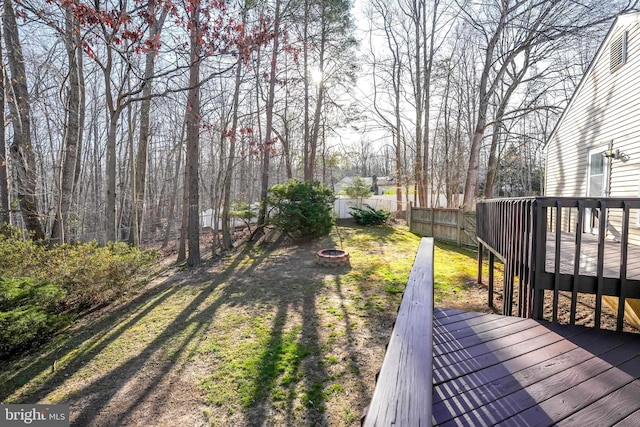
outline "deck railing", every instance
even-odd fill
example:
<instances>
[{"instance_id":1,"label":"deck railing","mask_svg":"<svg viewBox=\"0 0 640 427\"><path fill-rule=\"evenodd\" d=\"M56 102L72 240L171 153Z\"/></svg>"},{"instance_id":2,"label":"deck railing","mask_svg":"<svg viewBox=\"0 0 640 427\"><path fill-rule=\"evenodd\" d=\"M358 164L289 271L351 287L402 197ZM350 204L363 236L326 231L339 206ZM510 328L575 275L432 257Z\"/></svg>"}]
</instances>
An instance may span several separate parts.
<instances>
[{"instance_id":1,"label":"deck railing","mask_svg":"<svg viewBox=\"0 0 640 427\"><path fill-rule=\"evenodd\" d=\"M578 293L595 294L594 327L600 328L603 296L617 308L617 329L622 330L627 298L640 299L640 266L630 262L636 257L630 257L630 251L635 251L640 240L639 232L630 233L631 226L638 228L632 218L637 220L640 198L625 199L611 198L532 197L527 198L486 200L478 203L476 208L479 255L478 281L482 283L482 268L483 250L489 250L489 305L493 306L494 261L497 256L504 264L503 314L512 315L516 304L518 317L544 318L545 294L551 307L550 320L557 322L560 292L566 292L571 299L570 310L570 323L575 324Z\"/></svg>"},{"instance_id":2,"label":"deck railing","mask_svg":"<svg viewBox=\"0 0 640 427\"><path fill-rule=\"evenodd\" d=\"M433 314L434 292L433 281L434 245L433 238L422 238L402 299L381 369L377 377L375 390L370 404L362 421L363 426L432 426L433 355Z\"/></svg>"}]
</instances>

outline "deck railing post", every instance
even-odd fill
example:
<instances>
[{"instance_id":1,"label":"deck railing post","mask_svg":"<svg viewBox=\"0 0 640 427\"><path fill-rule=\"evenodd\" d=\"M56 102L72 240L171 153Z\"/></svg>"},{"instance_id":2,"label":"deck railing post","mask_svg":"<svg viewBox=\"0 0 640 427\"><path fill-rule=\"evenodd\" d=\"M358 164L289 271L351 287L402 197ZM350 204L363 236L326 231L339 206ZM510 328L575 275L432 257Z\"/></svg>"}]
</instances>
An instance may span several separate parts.
<instances>
[{"instance_id":1,"label":"deck railing post","mask_svg":"<svg viewBox=\"0 0 640 427\"><path fill-rule=\"evenodd\" d=\"M545 268L546 254L546 238L545 238L547 223L546 219L547 211L543 208L541 199L537 198L534 202L533 206L534 218L533 222L534 238L532 245L534 249L533 259L535 260L534 273L534 279L531 285L533 301L533 312L531 317L535 319L542 319L544 307L544 290L542 287L542 281Z\"/></svg>"},{"instance_id":2,"label":"deck railing post","mask_svg":"<svg viewBox=\"0 0 640 427\"><path fill-rule=\"evenodd\" d=\"M580 258L582 243L582 233L584 222L585 207L583 201L578 201L577 215L576 234L574 258L574 275L572 283L572 295L570 311L570 323L575 325L578 293L580 282Z\"/></svg>"},{"instance_id":3,"label":"deck railing post","mask_svg":"<svg viewBox=\"0 0 640 427\"><path fill-rule=\"evenodd\" d=\"M491 250L489 253L489 265L488 290L489 298L488 303L489 307L493 308L494 306L493 296L494 292L494 273L495 255Z\"/></svg>"},{"instance_id":4,"label":"deck railing post","mask_svg":"<svg viewBox=\"0 0 640 427\"><path fill-rule=\"evenodd\" d=\"M554 282L552 308L552 321L557 323L558 317L559 291L560 287L560 278L561 244L562 210L563 204L559 199L555 201L555 209L556 209L554 221L555 221L555 245L554 268Z\"/></svg>"},{"instance_id":5,"label":"deck railing post","mask_svg":"<svg viewBox=\"0 0 640 427\"><path fill-rule=\"evenodd\" d=\"M598 253L597 258L597 283L595 307L594 328L599 329L601 325L601 321L602 301L604 281L604 250L606 230L608 221L607 216L607 206L605 200L599 200L599 207Z\"/></svg>"},{"instance_id":6,"label":"deck railing post","mask_svg":"<svg viewBox=\"0 0 640 427\"><path fill-rule=\"evenodd\" d=\"M630 214L630 210L629 203L625 201L623 204L623 220L621 240L620 267L620 282L618 290L619 299L618 300L618 308L616 328L617 331L622 331L623 327L625 311L626 299L627 266L628 258L628 245Z\"/></svg>"},{"instance_id":7,"label":"deck railing post","mask_svg":"<svg viewBox=\"0 0 640 427\"><path fill-rule=\"evenodd\" d=\"M482 279L483 259L483 244L479 242L478 245L478 269L477 280L477 284L481 285L482 283Z\"/></svg>"}]
</instances>

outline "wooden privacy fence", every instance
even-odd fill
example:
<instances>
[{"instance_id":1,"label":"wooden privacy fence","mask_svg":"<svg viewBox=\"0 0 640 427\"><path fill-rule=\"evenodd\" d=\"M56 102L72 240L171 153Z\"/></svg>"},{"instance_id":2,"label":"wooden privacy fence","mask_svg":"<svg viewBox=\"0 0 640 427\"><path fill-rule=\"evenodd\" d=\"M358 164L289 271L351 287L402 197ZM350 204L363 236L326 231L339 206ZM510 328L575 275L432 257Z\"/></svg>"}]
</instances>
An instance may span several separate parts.
<instances>
[{"instance_id":1,"label":"wooden privacy fence","mask_svg":"<svg viewBox=\"0 0 640 427\"><path fill-rule=\"evenodd\" d=\"M432 237L437 240L453 243L459 246L477 247L478 243L476 235L476 213L473 211L466 211L459 209L421 208L414 208L410 203L408 211L408 219L410 231L424 237Z\"/></svg>"},{"instance_id":2,"label":"wooden privacy fence","mask_svg":"<svg viewBox=\"0 0 640 427\"><path fill-rule=\"evenodd\" d=\"M486 200L477 203L477 233L479 244L478 282L481 282L483 248L489 251L489 304L492 305L494 260L497 256L504 264L504 291L503 314L512 315L513 305L517 305L517 315L543 319L545 302L551 305L552 312L549 320L558 321L560 292L565 292L570 299L570 323L575 323L578 293L595 295L594 327L600 328L603 300L617 311L617 329L622 330L624 319L639 326L640 303L640 247L630 241L638 238L637 229L631 234L632 218L637 218L640 199L547 197Z\"/></svg>"}]
</instances>

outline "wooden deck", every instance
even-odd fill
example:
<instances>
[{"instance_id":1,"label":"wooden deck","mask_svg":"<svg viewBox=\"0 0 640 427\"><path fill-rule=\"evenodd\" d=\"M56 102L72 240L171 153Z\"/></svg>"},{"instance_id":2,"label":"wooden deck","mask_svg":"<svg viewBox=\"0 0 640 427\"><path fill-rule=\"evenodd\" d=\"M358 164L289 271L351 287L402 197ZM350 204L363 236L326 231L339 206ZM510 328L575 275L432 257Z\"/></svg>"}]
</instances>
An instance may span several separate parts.
<instances>
[{"instance_id":1,"label":"wooden deck","mask_svg":"<svg viewBox=\"0 0 640 427\"><path fill-rule=\"evenodd\" d=\"M581 238L582 242L579 263L579 274L587 276L597 276L598 242L597 236L582 232ZM607 240L604 247L603 277L620 278L620 259L621 243ZM574 271L574 254L576 238L575 233L561 232L560 273L573 275ZM628 249L627 278L631 279L640 280L640 247L629 244ZM546 272L553 272L555 264L555 233L548 232L546 243Z\"/></svg>"},{"instance_id":2,"label":"wooden deck","mask_svg":"<svg viewBox=\"0 0 640 427\"><path fill-rule=\"evenodd\" d=\"M577 326L561 325L527 319L436 308L433 315L433 394L432 417L434 425L483 426L487 425L542 426L557 425L640 426L640 335L599 330Z\"/></svg>"},{"instance_id":3,"label":"wooden deck","mask_svg":"<svg viewBox=\"0 0 640 427\"><path fill-rule=\"evenodd\" d=\"M433 240L423 238L403 297L371 402L363 419L363 426L426 426L430 425L459 426L640 426L640 334L616 332L578 326L538 321L531 319L446 309L433 308Z\"/></svg>"}]
</instances>

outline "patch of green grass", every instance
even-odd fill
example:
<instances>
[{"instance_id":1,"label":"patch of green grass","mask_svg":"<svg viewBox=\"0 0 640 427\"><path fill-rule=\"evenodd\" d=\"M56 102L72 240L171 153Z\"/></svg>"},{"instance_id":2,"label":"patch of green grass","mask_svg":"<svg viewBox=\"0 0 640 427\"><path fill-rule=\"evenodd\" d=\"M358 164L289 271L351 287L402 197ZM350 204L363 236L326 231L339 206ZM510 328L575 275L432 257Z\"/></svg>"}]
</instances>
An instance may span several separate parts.
<instances>
[{"instance_id":1,"label":"patch of green grass","mask_svg":"<svg viewBox=\"0 0 640 427\"><path fill-rule=\"evenodd\" d=\"M202 387L207 391L207 402L217 405L223 405L231 401L239 402L241 408L247 408L264 399L277 400L286 400L288 395L287 388L299 381L301 374L299 370L301 361L311 353L311 349L299 341L302 330L301 326L296 326L289 330L283 330L285 318L277 319L272 326L268 325L264 318L253 318L243 327L239 324L234 325L244 338L233 342L227 338L224 343L207 343L204 348L215 348L220 362L219 369L202 383Z\"/></svg>"},{"instance_id":2,"label":"patch of green grass","mask_svg":"<svg viewBox=\"0 0 640 427\"><path fill-rule=\"evenodd\" d=\"M346 425L349 425L355 423L355 421L359 418L353 412L350 408L344 408L344 416L343 418Z\"/></svg>"},{"instance_id":3,"label":"patch of green grass","mask_svg":"<svg viewBox=\"0 0 640 427\"><path fill-rule=\"evenodd\" d=\"M338 383L336 383L326 388L324 392L324 396L328 398L334 395L338 395L343 393L344 389L342 385Z\"/></svg>"},{"instance_id":4,"label":"patch of green grass","mask_svg":"<svg viewBox=\"0 0 640 427\"><path fill-rule=\"evenodd\" d=\"M326 364L327 363L333 365L337 364L339 362L337 357L332 355L329 355L325 357Z\"/></svg>"},{"instance_id":5,"label":"patch of green grass","mask_svg":"<svg viewBox=\"0 0 640 427\"><path fill-rule=\"evenodd\" d=\"M468 289L466 284L477 279L477 268L476 253L470 250L438 242L435 247L434 260L434 278L435 300L437 304L448 298L458 299L457 294Z\"/></svg>"},{"instance_id":6,"label":"patch of green grass","mask_svg":"<svg viewBox=\"0 0 640 427\"><path fill-rule=\"evenodd\" d=\"M307 407L311 407L320 412L324 412L324 397L323 382L314 382L311 387L306 389L302 395L301 398L302 403Z\"/></svg>"},{"instance_id":7,"label":"patch of green grass","mask_svg":"<svg viewBox=\"0 0 640 427\"><path fill-rule=\"evenodd\" d=\"M344 314L337 309L332 307L330 307L326 309L326 312L334 315L338 320L342 320L344 318Z\"/></svg>"},{"instance_id":8,"label":"patch of green grass","mask_svg":"<svg viewBox=\"0 0 640 427\"><path fill-rule=\"evenodd\" d=\"M391 283L384 286L386 287L384 288L386 292L392 295L404 293L405 285L399 284L395 284Z\"/></svg>"}]
</instances>

